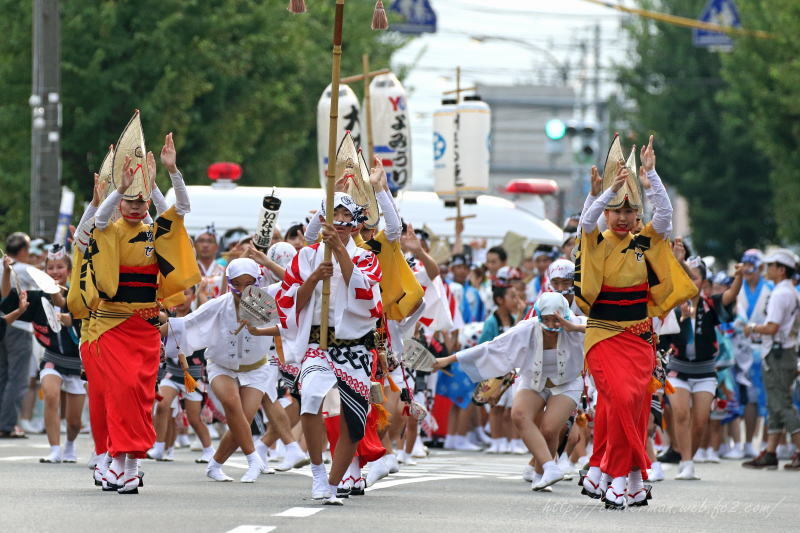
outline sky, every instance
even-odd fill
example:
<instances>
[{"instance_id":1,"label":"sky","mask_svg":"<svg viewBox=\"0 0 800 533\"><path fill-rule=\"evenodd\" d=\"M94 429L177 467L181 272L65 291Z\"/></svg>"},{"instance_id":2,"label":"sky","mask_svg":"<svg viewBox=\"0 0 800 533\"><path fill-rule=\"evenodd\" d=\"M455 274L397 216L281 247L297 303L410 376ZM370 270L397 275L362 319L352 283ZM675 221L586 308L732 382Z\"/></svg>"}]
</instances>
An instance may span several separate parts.
<instances>
[{"instance_id":1,"label":"sky","mask_svg":"<svg viewBox=\"0 0 800 533\"><path fill-rule=\"evenodd\" d=\"M412 67L403 83L409 94L409 105L411 113L413 166L412 189L432 190L433 179L432 126L432 112L439 106L443 91L455 88L455 68L461 66L463 87L478 83L497 85L550 84L558 79L559 67L568 66L570 83L578 92L593 73L594 27L600 25L601 98L615 90L609 67L624 60L626 48L620 28L625 14L579 0L429 0L437 14L438 31L415 39L394 54L391 68ZM583 52L582 42L589 52Z\"/></svg>"}]
</instances>

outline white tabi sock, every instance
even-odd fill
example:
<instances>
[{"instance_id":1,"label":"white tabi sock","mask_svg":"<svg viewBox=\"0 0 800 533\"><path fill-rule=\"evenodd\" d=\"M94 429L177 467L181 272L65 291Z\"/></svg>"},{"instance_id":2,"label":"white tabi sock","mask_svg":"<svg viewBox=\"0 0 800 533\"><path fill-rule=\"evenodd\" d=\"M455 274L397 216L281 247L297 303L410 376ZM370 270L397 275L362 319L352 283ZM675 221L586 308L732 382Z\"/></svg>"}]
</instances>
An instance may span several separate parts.
<instances>
[{"instance_id":1,"label":"white tabi sock","mask_svg":"<svg viewBox=\"0 0 800 533\"><path fill-rule=\"evenodd\" d=\"M599 467L594 466L590 466L586 476L593 484L597 485L601 482L602 472Z\"/></svg>"},{"instance_id":2,"label":"white tabi sock","mask_svg":"<svg viewBox=\"0 0 800 533\"><path fill-rule=\"evenodd\" d=\"M262 461L266 463L268 459L269 447L260 440L258 440L255 445L255 450L258 454L262 460Z\"/></svg>"},{"instance_id":3,"label":"white tabi sock","mask_svg":"<svg viewBox=\"0 0 800 533\"><path fill-rule=\"evenodd\" d=\"M252 452L251 454L247 455L246 456L247 461L249 466L253 466L253 465L262 463L260 458L257 452Z\"/></svg>"},{"instance_id":4,"label":"white tabi sock","mask_svg":"<svg viewBox=\"0 0 800 533\"><path fill-rule=\"evenodd\" d=\"M312 462L311 467L312 474L314 478L323 478L327 476L326 470L324 464L313 464Z\"/></svg>"},{"instance_id":5,"label":"white tabi sock","mask_svg":"<svg viewBox=\"0 0 800 533\"><path fill-rule=\"evenodd\" d=\"M286 447L287 451L303 453L301 448L300 448L298 443L296 441L289 443Z\"/></svg>"},{"instance_id":6,"label":"white tabi sock","mask_svg":"<svg viewBox=\"0 0 800 533\"><path fill-rule=\"evenodd\" d=\"M165 442L155 442L155 443L153 447L153 452L158 456L163 456L165 449Z\"/></svg>"},{"instance_id":7,"label":"white tabi sock","mask_svg":"<svg viewBox=\"0 0 800 533\"><path fill-rule=\"evenodd\" d=\"M121 454L115 457L114 457L108 469L108 474L107 481L114 483L121 483L125 468L125 454Z\"/></svg>"},{"instance_id":8,"label":"white tabi sock","mask_svg":"<svg viewBox=\"0 0 800 533\"><path fill-rule=\"evenodd\" d=\"M634 494L644 488L642 477L641 470L634 470L629 473L628 480L628 494Z\"/></svg>"},{"instance_id":9,"label":"white tabi sock","mask_svg":"<svg viewBox=\"0 0 800 533\"><path fill-rule=\"evenodd\" d=\"M123 483L135 478L138 477L138 465L136 457L127 456L125 462L124 479L121 480Z\"/></svg>"},{"instance_id":10,"label":"white tabi sock","mask_svg":"<svg viewBox=\"0 0 800 533\"><path fill-rule=\"evenodd\" d=\"M548 470L559 469L558 465L552 460L545 462L542 466L543 470Z\"/></svg>"},{"instance_id":11,"label":"white tabi sock","mask_svg":"<svg viewBox=\"0 0 800 533\"><path fill-rule=\"evenodd\" d=\"M625 493L627 478L626 476L622 476L613 479L610 488L617 494L622 495Z\"/></svg>"},{"instance_id":12,"label":"white tabi sock","mask_svg":"<svg viewBox=\"0 0 800 533\"><path fill-rule=\"evenodd\" d=\"M107 453L102 453L97 459L96 469L100 477L104 477L107 472L111 459Z\"/></svg>"},{"instance_id":13,"label":"white tabi sock","mask_svg":"<svg viewBox=\"0 0 800 533\"><path fill-rule=\"evenodd\" d=\"M75 451L75 441L73 440L74 441L67 440L65 444L64 451L64 455L74 455Z\"/></svg>"}]
</instances>

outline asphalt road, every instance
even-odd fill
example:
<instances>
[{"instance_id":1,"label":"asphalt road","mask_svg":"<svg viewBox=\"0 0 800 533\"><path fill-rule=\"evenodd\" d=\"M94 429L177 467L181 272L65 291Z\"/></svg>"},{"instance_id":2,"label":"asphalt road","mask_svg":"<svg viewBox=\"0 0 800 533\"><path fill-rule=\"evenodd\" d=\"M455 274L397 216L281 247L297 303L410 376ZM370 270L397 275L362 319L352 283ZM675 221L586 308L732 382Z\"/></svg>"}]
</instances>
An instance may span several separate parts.
<instances>
[{"instance_id":1,"label":"asphalt road","mask_svg":"<svg viewBox=\"0 0 800 533\"><path fill-rule=\"evenodd\" d=\"M366 496L348 499L343 507L327 507L310 499L310 469L261 477L256 484L216 483L204 477L204 466L193 462L198 453L177 449L174 463L144 462L145 484L139 495L124 497L114 493L104 493L94 486L86 462L91 441L81 434L78 446L79 464L40 464L37 459L48 451L44 435L22 441L0 440L0 532L79 532L90 531L255 533L274 532L435 532L440 533L476 531L578 531L583 532L633 530L706 531L799 531L800 472L745 470L736 462L697 465L702 481L673 481L674 470L667 470L667 481L656 484L650 506L621 511L605 511L600 503L580 495L575 480L557 483L551 493L533 493L520 476L526 457L435 451L416 466L405 468L369 489ZM244 471L246 460L237 454L224 469L236 480Z\"/></svg>"}]
</instances>

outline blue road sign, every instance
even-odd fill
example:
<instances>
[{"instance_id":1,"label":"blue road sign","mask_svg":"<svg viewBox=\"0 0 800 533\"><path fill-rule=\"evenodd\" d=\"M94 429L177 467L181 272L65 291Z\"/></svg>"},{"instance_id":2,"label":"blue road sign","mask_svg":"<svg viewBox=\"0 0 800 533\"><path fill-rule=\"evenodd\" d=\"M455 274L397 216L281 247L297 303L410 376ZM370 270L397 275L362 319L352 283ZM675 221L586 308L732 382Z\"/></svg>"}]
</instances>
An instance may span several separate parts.
<instances>
[{"instance_id":1,"label":"blue road sign","mask_svg":"<svg viewBox=\"0 0 800 533\"><path fill-rule=\"evenodd\" d=\"M435 33L437 20L436 14L432 8L429 0L394 0L391 5L390 11L400 14L405 18L404 22L395 23L390 20L390 30L411 34Z\"/></svg>"},{"instance_id":2,"label":"blue road sign","mask_svg":"<svg viewBox=\"0 0 800 533\"><path fill-rule=\"evenodd\" d=\"M724 26L735 27L741 27L738 11L733 0L709 0L704 9L700 17L700 21ZM693 29L693 45L699 47L710 47L727 48L729 49L733 47L733 40L727 34L701 29Z\"/></svg>"}]
</instances>

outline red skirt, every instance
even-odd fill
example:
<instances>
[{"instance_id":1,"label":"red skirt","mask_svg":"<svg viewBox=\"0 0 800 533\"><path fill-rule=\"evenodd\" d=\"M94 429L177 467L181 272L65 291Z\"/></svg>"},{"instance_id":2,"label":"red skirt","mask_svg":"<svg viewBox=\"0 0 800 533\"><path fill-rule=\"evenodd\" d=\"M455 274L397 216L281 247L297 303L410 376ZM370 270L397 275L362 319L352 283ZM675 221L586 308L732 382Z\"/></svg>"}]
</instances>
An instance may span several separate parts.
<instances>
[{"instance_id":1,"label":"red skirt","mask_svg":"<svg viewBox=\"0 0 800 533\"><path fill-rule=\"evenodd\" d=\"M87 380L87 390L91 430L95 448L95 454L102 454L107 452L109 447L106 414L105 391L103 386L104 382L97 363L97 357L90 356L90 350L96 349L97 343L81 343L80 348L80 353Z\"/></svg>"},{"instance_id":2,"label":"red skirt","mask_svg":"<svg viewBox=\"0 0 800 533\"><path fill-rule=\"evenodd\" d=\"M138 458L144 458L156 439L152 416L152 410L155 397L155 389L160 356L161 342L159 330L138 316L134 315L115 327L102 334L99 339L89 346L89 356L95 358L104 390L110 454L115 457L126 452Z\"/></svg>"},{"instance_id":3,"label":"red skirt","mask_svg":"<svg viewBox=\"0 0 800 533\"><path fill-rule=\"evenodd\" d=\"M591 466L599 466L602 471L615 478L628 475L633 469L638 468L646 480L646 471L650 464L646 451L647 428L650 400L648 388L655 364L654 347L639 337L628 332L624 332L599 342L592 347L587 355L587 361L598 392L598 404L594 433L595 452L590 461Z\"/></svg>"},{"instance_id":4,"label":"red skirt","mask_svg":"<svg viewBox=\"0 0 800 533\"><path fill-rule=\"evenodd\" d=\"M369 462L379 459L385 455L386 451L377 432L377 413L375 409L370 409L365 429L364 438L359 441L357 446L356 455L359 459L360 466L363 467ZM325 418L325 423L332 456L335 451L336 443L338 442L340 425L340 415Z\"/></svg>"}]
</instances>

